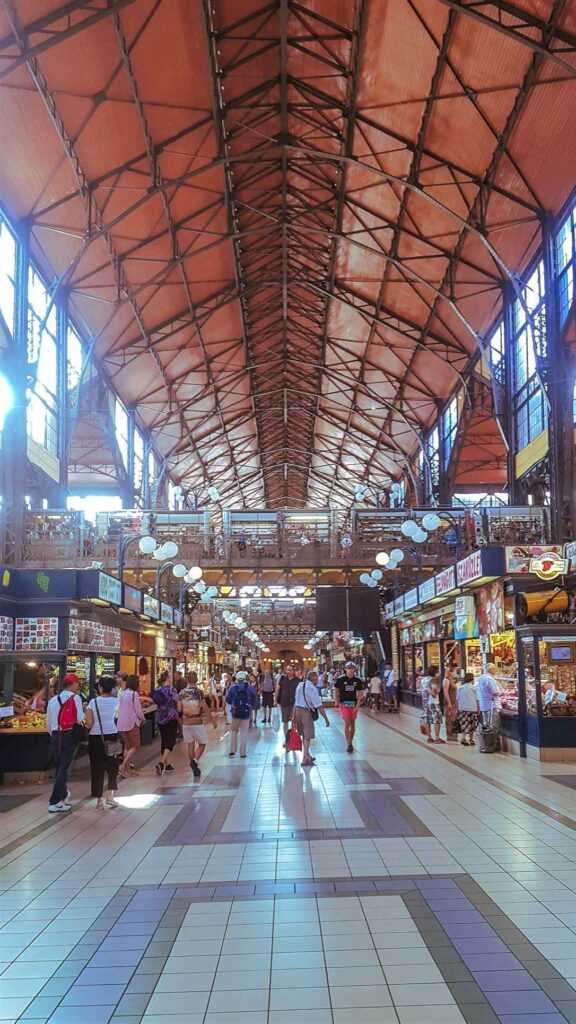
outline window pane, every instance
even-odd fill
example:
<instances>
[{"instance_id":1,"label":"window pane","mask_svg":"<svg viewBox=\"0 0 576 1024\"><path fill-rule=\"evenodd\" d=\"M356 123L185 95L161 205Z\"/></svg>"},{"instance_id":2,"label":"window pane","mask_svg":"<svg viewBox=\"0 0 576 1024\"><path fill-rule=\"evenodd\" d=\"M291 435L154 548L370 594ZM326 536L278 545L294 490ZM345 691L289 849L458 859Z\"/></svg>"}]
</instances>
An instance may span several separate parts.
<instances>
[{"instance_id":1,"label":"window pane","mask_svg":"<svg viewBox=\"0 0 576 1024\"><path fill-rule=\"evenodd\" d=\"M68 390L70 391L77 387L79 383L82 371L83 361L83 348L81 340L75 330L69 326L67 340L67 382Z\"/></svg>"},{"instance_id":2,"label":"window pane","mask_svg":"<svg viewBox=\"0 0 576 1024\"><path fill-rule=\"evenodd\" d=\"M14 326L15 292L16 257L16 241L5 222L0 215L0 313L9 332L13 334Z\"/></svg>"},{"instance_id":3,"label":"window pane","mask_svg":"<svg viewBox=\"0 0 576 1024\"><path fill-rule=\"evenodd\" d=\"M116 398L115 403L115 433L118 446L125 468L128 468L128 415L126 410L120 401Z\"/></svg>"}]
</instances>

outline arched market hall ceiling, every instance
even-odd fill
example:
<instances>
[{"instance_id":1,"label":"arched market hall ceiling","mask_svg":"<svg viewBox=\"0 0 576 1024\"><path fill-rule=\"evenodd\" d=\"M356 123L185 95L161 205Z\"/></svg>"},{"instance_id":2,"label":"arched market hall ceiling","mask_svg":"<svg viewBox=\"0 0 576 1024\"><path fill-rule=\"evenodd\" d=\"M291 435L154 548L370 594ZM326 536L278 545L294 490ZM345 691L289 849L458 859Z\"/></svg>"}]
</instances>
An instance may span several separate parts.
<instances>
[{"instance_id":1,"label":"arched market hall ceiling","mask_svg":"<svg viewBox=\"0 0 576 1024\"><path fill-rule=\"evenodd\" d=\"M403 469L486 339L503 297L540 246L546 217L559 211L575 181L576 6L568 0L517 0L513 3L472 0L205 0L0 0L0 194L12 218L31 231L31 248L57 288L69 291L71 308L105 374L154 440L184 490L215 482L225 503L256 507L348 505L357 480L384 487Z\"/></svg>"}]
</instances>

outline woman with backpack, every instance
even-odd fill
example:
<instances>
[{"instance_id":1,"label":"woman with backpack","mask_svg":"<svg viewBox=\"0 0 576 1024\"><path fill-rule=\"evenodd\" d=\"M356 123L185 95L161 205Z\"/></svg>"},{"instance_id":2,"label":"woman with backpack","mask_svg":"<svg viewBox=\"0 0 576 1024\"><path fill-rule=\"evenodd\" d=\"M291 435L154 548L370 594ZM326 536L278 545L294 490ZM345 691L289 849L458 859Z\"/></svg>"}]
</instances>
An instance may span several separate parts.
<instances>
[{"instance_id":1,"label":"woman with backpack","mask_svg":"<svg viewBox=\"0 0 576 1024\"><path fill-rule=\"evenodd\" d=\"M236 675L236 682L229 690L226 700L230 710L230 746L229 757L235 756L238 743L238 736L240 736L240 757L245 759L249 725L252 711L256 704L257 695L255 689L250 685L247 671L238 671Z\"/></svg>"},{"instance_id":2,"label":"woman with backpack","mask_svg":"<svg viewBox=\"0 0 576 1024\"><path fill-rule=\"evenodd\" d=\"M124 747L123 759L119 770L120 778L127 778L129 774L129 769L133 758L140 747L140 729L145 720L139 694L139 678L135 675L129 675L126 680L125 688L120 692L118 699L118 728Z\"/></svg>"},{"instance_id":3,"label":"woman with backpack","mask_svg":"<svg viewBox=\"0 0 576 1024\"><path fill-rule=\"evenodd\" d=\"M175 770L170 760L170 756L176 744L181 703L178 691L171 685L169 672L165 671L159 676L157 688L152 692L152 699L157 707L157 722L161 739L161 750L160 759L156 766L156 771L159 776Z\"/></svg>"},{"instance_id":4,"label":"woman with backpack","mask_svg":"<svg viewBox=\"0 0 576 1024\"><path fill-rule=\"evenodd\" d=\"M114 800L118 784L118 771L122 750L122 744L118 732L117 721L118 701L114 694L116 682L112 676L101 676L98 685L99 694L89 702L85 715L85 722L89 732L88 742L91 777L91 796L96 798L96 808L116 808ZM105 776L107 780L106 800L103 799Z\"/></svg>"}]
</instances>

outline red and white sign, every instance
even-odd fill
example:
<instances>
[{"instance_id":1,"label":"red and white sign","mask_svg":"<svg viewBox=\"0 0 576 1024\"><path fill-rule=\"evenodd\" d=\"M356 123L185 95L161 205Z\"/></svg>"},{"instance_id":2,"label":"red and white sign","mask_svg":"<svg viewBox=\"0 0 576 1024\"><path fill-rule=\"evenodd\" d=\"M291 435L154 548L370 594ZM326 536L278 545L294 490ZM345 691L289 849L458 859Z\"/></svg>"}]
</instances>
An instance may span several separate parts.
<instances>
[{"instance_id":1,"label":"red and white sign","mask_svg":"<svg viewBox=\"0 0 576 1024\"><path fill-rule=\"evenodd\" d=\"M530 567L530 563L542 556L552 554L556 554L562 558L562 545L517 545L506 547L506 572L511 575L524 574L529 574L533 571Z\"/></svg>"},{"instance_id":2,"label":"red and white sign","mask_svg":"<svg viewBox=\"0 0 576 1024\"><path fill-rule=\"evenodd\" d=\"M569 561L556 552L549 552L536 556L530 560L530 573L533 573L541 579L546 581L554 579L561 575L567 574L569 570Z\"/></svg>"},{"instance_id":3,"label":"red and white sign","mask_svg":"<svg viewBox=\"0 0 576 1024\"><path fill-rule=\"evenodd\" d=\"M455 566L450 566L435 576L435 589L437 597L456 589L456 579Z\"/></svg>"},{"instance_id":4,"label":"red and white sign","mask_svg":"<svg viewBox=\"0 0 576 1024\"><path fill-rule=\"evenodd\" d=\"M458 585L462 586L481 578L483 574L482 555L481 549L473 552L465 558L458 562L456 566L456 576Z\"/></svg>"}]
</instances>

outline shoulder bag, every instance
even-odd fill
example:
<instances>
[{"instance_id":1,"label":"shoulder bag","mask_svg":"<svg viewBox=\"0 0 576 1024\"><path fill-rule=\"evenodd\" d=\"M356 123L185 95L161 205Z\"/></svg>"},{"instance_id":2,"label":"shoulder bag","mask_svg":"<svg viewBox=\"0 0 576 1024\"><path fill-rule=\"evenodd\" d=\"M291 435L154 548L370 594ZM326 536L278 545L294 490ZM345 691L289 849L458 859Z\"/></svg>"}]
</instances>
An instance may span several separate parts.
<instances>
[{"instance_id":1,"label":"shoulder bag","mask_svg":"<svg viewBox=\"0 0 576 1024\"><path fill-rule=\"evenodd\" d=\"M121 756L123 752L123 744L118 734L115 739L106 739L104 735L101 716L97 696L94 699L94 704L101 732L102 741L103 743L105 756L109 758L116 758Z\"/></svg>"}]
</instances>

